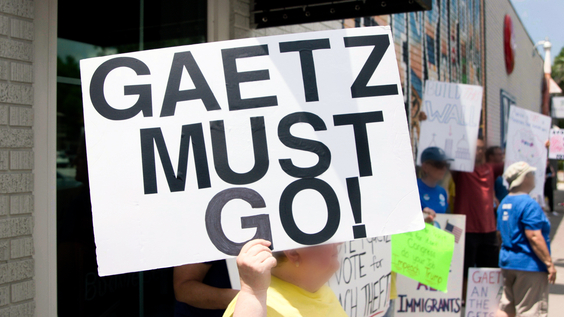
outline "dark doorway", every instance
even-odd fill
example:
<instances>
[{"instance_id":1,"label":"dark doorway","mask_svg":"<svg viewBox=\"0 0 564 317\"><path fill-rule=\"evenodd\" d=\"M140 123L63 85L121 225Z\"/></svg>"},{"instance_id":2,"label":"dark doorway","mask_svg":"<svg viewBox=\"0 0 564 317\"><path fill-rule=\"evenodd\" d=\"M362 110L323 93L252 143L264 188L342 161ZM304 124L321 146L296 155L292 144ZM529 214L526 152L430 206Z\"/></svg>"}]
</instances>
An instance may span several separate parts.
<instances>
[{"instance_id":1,"label":"dark doorway","mask_svg":"<svg viewBox=\"0 0 564 317\"><path fill-rule=\"evenodd\" d=\"M207 1L201 0L188 1L172 0L163 1L151 0L134 0L83 2L59 0L58 17L57 98L57 226L58 316L87 316L91 317L106 316L173 316L174 298L172 283L172 269L164 269L105 277L98 277L92 222L83 122L79 61L84 58L142 50L205 42L207 26L206 17Z\"/></svg>"}]
</instances>

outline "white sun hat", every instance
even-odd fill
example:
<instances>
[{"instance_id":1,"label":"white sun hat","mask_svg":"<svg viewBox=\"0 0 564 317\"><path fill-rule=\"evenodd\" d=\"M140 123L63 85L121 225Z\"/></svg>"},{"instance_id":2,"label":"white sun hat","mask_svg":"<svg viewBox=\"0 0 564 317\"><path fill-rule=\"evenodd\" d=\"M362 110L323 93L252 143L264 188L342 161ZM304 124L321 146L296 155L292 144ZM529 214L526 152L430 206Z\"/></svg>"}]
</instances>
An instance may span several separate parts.
<instances>
[{"instance_id":1,"label":"white sun hat","mask_svg":"<svg viewBox=\"0 0 564 317\"><path fill-rule=\"evenodd\" d=\"M509 190L510 190L522 184L526 176L529 172L533 172L537 170L537 168L531 166L527 163L523 161L517 162L509 166L503 175L504 179L508 182L509 186Z\"/></svg>"}]
</instances>

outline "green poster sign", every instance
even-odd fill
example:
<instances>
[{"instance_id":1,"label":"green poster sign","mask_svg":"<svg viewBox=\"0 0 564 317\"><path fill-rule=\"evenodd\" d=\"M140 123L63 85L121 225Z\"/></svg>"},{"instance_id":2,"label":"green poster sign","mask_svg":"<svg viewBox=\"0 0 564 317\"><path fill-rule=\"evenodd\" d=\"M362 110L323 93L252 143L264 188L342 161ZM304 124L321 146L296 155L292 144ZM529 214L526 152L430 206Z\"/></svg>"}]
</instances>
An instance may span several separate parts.
<instances>
[{"instance_id":1,"label":"green poster sign","mask_svg":"<svg viewBox=\"0 0 564 317\"><path fill-rule=\"evenodd\" d=\"M450 267L452 259L454 247L454 235L439 229L427 223L424 230L393 235L392 238L392 271L396 272L410 278L441 291L446 292Z\"/></svg>"}]
</instances>

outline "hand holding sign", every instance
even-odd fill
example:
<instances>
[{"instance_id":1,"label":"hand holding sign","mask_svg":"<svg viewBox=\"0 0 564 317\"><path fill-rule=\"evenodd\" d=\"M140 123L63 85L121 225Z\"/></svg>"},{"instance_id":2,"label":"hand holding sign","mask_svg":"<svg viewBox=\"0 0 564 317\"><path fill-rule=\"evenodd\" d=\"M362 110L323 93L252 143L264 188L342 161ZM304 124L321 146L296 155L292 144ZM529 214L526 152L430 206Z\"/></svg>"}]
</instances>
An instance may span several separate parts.
<instances>
[{"instance_id":1,"label":"hand holding sign","mask_svg":"<svg viewBox=\"0 0 564 317\"><path fill-rule=\"evenodd\" d=\"M100 276L219 259L238 254L245 242L259 238L270 240L275 250L418 230L422 225L409 137L396 61L389 28L379 27L309 33L201 44L81 60L81 72L93 218Z\"/></svg>"},{"instance_id":2,"label":"hand holding sign","mask_svg":"<svg viewBox=\"0 0 564 317\"><path fill-rule=\"evenodd\" d=\"M275 258L272 255L272 251L268 248L271 244L270 241L260 239L256 239L249 242L244 245L237 259L237 264L241 280L241 290L254 293L266 292L270 284L271 276L271 269L276 266L277 262Z\"/></svg>"},{"instance_id":3,"label":"hand holding sign","mask_svg":"<svg viewBox=\"0 0 564 317\"><path fill-rule=\"evenodd\" d=\"M421 231L392 235L392 271L393 271L418 281L424 284L441 291L446 292L448 283L449 271L454 249L454 235L436 228L432 225L426 223L426 228Z\"/></svg>"}]
</instances>

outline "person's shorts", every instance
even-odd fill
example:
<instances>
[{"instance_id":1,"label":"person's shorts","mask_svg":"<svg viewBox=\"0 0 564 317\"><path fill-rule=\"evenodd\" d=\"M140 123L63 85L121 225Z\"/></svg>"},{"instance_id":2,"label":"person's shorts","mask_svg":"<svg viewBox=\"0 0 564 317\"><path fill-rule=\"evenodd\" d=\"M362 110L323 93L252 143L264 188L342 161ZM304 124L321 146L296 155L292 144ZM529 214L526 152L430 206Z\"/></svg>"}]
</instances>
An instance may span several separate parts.
<instances>
[{"instance_id":1,"label":"person's shorts","mask_svg":"<svg viewBox=\"0 0 564 317\"><path fill-rule=\"evenodd\" d=\"M509 315L518 316L527 316L544 317L548 316L548 296L549 292L548 275L546 272L535 272L511 270L502 269L502 273L504 278L504 282L503 293L500 302L499 309L505 312Z\"/></svg>"}]
</instances>

